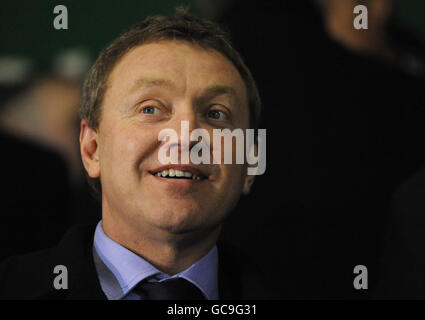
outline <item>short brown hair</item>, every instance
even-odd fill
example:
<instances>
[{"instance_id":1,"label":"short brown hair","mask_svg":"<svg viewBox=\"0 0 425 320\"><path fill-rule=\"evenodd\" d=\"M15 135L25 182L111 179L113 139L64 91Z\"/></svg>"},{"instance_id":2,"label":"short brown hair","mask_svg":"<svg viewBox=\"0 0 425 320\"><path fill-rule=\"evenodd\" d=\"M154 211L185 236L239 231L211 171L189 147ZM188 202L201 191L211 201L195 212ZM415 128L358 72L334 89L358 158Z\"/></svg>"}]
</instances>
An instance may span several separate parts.
<instances>
[{"instance_id":1,"label":"short brown hair","mask_svg":"<svg viewBox=\"0 0 425 320\"><path fill-rule=\"evenodd\" d=\"M250 127L257 129L259 125L261 112L261 102L257 87L251 73L236 50L232 46L229 35L216 23L190 15L185 8L177 8L174 16L152 16L135 25L123 33L101 52L84 81L79 109L80 119L86 119L90 127L97 130L101 116L101 107L106 90L109 76L113 68L123 56L133 48L140 45L165 40L181 40L209 49L213 49L221 53L229 59L239 72L246 86L250 113ZM88 177L89 184L93 187L94 191L100 196L100 180Z\"/></svg>"}]
</instances>

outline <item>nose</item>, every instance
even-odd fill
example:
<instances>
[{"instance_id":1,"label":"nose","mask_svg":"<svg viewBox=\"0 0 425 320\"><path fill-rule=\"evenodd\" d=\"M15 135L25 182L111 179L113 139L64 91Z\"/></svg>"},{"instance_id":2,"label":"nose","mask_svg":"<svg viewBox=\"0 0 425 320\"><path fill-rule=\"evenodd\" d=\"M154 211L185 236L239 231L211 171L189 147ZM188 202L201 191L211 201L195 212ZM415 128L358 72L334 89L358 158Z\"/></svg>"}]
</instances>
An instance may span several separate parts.
<instances>
[{"instance_id":1,"label":"nose","mask_svg":"<svg viewBox=\"0 0 425 320\"><path fill-rule=\"evenodd\" d=\"M195 132L198 139L195 140L193 136L194 141L191 141L191 136L193 131L200 128L201 119L198 116L195 109L191 104L187 103L187 104L176 107L174 114L168 122L167 120L167 129L173 131L178 135L173 141L168 143L172 156L181 158L179 163L185 164L189 164L190 152L195 144L196 145L200 139L199 132ZM203 140L209 141L208 137L204 137L206 132L201 131L202 133Z\"/></svg>"},{"instance_id":2,"label":"nose","mask_svg":"<svg viewBox=\"0 0 425 320\"><path fill-rule=\"evenodd\" d=\"M196 113L194 109L190 104L186 106L179 109L181 110L176 111L173 119L169 123L172 127L177 133L179 137L179 149L185 146L190 150L198 141L190 141L190 136L192 132L196 129L200 128Z\"/></svg>"},{"instance_id":3,"label":"nose","mask_svg":"<svg viewBox=\"0 0 425 320\"><path fill-rule=\"evenodd\" d=\"M183 121L188 124L189 128L188 128L190 132L198 127L199 125L197 118L196 112L194 108L191 104L187 104L187 105L176 108L174 115L173 120L175 126L175 130L180 134L180 129L182 128L181 124ZM178 129L179 131L176 130Z\"/></svg>"}]
</instances>

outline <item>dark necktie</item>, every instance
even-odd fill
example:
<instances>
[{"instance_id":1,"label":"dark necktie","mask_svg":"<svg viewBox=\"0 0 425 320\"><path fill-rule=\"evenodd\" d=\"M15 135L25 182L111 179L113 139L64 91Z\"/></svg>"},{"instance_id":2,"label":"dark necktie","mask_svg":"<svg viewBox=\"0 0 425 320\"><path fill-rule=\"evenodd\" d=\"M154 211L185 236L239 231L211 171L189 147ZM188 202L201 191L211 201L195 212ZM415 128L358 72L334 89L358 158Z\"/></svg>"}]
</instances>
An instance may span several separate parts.
<instances>
[{"instance_id":1,"label":"dark necktie","mask_svg":"<svg viewBox=\"0 0 425 320\"><path fill-rule=\"evenodd\" d=\"M183 278L173 278L160 282L142 282L135 287L135 292L140 294L144 299L149 300L206 300L200 289L190 282Z\"/></svg>"}]
</instances>

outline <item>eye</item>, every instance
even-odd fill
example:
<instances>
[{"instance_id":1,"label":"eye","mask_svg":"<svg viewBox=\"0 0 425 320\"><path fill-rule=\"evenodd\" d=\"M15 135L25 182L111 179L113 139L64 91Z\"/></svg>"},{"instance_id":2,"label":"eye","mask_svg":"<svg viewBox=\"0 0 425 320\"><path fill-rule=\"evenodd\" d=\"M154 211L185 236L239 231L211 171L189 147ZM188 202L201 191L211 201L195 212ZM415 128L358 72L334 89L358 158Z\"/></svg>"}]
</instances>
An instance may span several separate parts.
<instances>
[{"instance_id":1,"label":"eye","mask_svg":"<svg viewBox=\"0 0 425 320\"><path fill-rule=\"evenodd\" d=\"M226 113L220 110L216 110L217 109L213 110L209 110L207 114L208 117L215 120L228 120L228 117Z\"/></svg>"},{"instance_id":2,"label":"eye","mask_svg":"<svg viewBox=\"0 0 425 320\"><path fill-rule=\"evenodd\" d=\"M141 113L148 114L157 114L161 112L160 108L152 106L146 106L141 109Z\"/></svg>"}]
</instances>

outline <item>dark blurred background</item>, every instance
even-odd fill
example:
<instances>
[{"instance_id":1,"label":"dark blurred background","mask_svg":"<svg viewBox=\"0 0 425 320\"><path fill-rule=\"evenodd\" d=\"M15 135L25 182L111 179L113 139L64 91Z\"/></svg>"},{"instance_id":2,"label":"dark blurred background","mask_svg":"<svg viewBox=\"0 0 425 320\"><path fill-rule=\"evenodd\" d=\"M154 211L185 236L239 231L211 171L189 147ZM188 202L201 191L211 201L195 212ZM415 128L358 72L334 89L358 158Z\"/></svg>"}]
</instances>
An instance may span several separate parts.
<instances>
[{"instance_id":1,"label":"dark blurred background","mask_svg":"<svg viewBox=\"0 0 425 320\"><path fill-rule=\"evenodd\" d=\"M92 197L85 181L79 156L77 107L82 79L101 49L124 29L151 14L171 14L177 5L190 5L192 13L215 20L227 29L257 81L264 107L262 128L267 128L267 169L265 175L258 177L251 195L243 198L224 227L222 240L235 244L254 256L269 278L277 298L287 299L367 298L382 282L386 283L403 268L397 265L408 247L419 248L406 259L417 258L421 242L425 247L425 231L410 225L425 225L424 198L420 192L425 154L425 1L355 0L258 1L247 0L131 1L14 1L6 0L0 6L1 43L0 64L0 124L2 215L0 230L0 258L54 245L66 229L74 224L95 222L100 219L100 208ZM367 266L369 273L369 290L358 291L353 288L353 268L359 264ZM353 7L358 4L367 5L369 13L369 30L353 29ZM68 30L55 30L53 9L59 3L68 8ZM415 180L413 187L405 186Z\"/></svg>"}]
</instances>

